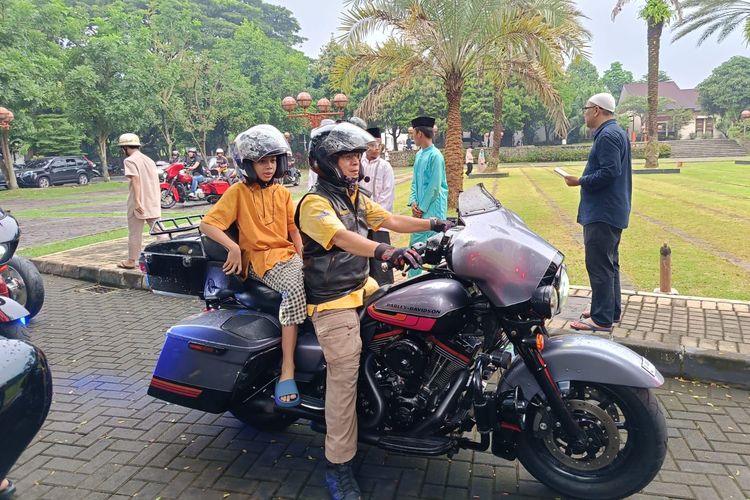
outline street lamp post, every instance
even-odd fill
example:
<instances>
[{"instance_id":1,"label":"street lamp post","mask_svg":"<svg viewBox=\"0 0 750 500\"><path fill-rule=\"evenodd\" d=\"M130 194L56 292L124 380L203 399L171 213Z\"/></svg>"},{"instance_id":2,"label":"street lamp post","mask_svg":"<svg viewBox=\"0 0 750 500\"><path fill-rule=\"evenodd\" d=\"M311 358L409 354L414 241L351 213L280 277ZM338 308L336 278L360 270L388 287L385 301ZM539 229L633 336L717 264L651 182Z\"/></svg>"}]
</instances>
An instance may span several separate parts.
<instances>
[{"instance_id":1,"label":"street lamp post","mask_svg":"<svg viewBox=\"0 0 750 500\"><path fill-rule=\"evenodd\" d=\"M2 149L4 164L5 175L8 183L8 189L17 189L18 187L14 171L10 152L8 139L9 135L10 124L14 119L14 115L11 111L4 107L0 107L0 129L1 133L0 138L0 142Z\"/></svg>"},{"instance_id":2,"label":"street lamp post","mask_svg":"<svg viewBox=\"0 0 750 500\"><path fill-rule=\"evenodd\" d=\"M289 118L303 118L307 120L310 127L315 128L319 127L321 122L324 118L343 117L343 109L347 106L349 99L345 94L341 93L335 95L333 101L333 106L339 111L330 111L331 107L331 101L324 97L318 100L316 105L318 112L310 112L307 111L312 102L312 98L310 94L306 92L300 92L296 99L290 96L285 97L282 101L282 107L287 113ZM298 105L302 109L302 113L292 113Z\"/></svg>"},{"instance_id":3,"label":"street lamp post","mask_svg":"<svg viewBox=\"0 0 750 500\"><path fill-rule=\"evenodd\" d=\"M748 120L750 120L750 110L746 109L741 112L741 116L743 123L743 139L745 135L746 137L746 129Z\"/></svg>"}]
</instances>

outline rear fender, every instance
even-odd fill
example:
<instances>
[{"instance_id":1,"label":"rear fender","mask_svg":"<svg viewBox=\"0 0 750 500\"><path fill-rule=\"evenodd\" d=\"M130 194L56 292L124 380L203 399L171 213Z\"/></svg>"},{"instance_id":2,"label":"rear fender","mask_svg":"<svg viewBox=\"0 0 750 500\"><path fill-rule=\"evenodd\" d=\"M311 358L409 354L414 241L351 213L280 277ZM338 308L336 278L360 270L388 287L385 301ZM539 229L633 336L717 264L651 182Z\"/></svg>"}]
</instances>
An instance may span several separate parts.
<instances>
[{"instance_id":1,"label":"rear fender","mask_svg":"<svg viewBox=\"0 0 750 500\"><path fill-rule=\"evenodd\" d=\"M663 377L650 361L626 347L606 339L584 335L566 335L547 340L542 354L554 382L572 381L593 382L600 384L629 386L639 388L652 388L661 386L664 381ZM524 395L529 399L543 391L520 357L516 355L511 365L503 378L499 392L510 390L520 386Z\"/></svg>"},{"instance_id":2,"label":"rear fender","mask_svg":"<svg viewBox=\"0 0 750 500\"><path fill-rule=\"evenodd\" d=\"M29 311L19 303L8 297L0 296L0 322L11 322L29 316Z\"/></svg>"}]
</instances>

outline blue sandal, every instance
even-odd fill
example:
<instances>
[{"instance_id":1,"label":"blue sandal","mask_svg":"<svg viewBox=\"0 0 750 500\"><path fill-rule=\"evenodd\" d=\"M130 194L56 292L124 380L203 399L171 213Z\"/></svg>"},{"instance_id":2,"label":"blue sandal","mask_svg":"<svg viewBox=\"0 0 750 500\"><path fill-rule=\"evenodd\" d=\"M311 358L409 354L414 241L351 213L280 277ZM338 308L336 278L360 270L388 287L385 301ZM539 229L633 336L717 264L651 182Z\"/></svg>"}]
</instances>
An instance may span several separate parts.
<instances>
[{"instance_id":1,"label":"blue sandal","mask_svg":"<svg viewBox=\"0 0 750 500\"><path fill-rule=\"evenodd\" d=\"M295 407L299 405L301 401L300 395L294 379L287 379L282 381L278 381L275 387L274 393L274 397L276 405L283 408ZM296 398L290 401L283 401L281 398L286 396L296 396Z\"/></svg>"}]
</instances>

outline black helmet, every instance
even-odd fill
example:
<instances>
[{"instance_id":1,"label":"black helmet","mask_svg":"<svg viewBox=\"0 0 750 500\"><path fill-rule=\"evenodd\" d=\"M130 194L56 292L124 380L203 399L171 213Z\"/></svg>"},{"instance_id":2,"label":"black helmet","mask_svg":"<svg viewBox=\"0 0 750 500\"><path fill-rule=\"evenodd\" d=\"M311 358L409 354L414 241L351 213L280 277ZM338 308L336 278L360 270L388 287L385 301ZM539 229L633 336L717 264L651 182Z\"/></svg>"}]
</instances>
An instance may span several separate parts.
<instances>
[{"instance_id":1,"label":"black helmet","mask_svg":"<svg viewBox=\"0 0 750 500\"><path fill-rule=\"evenodd\" d=\"M288 164L287 155L290 151L288 143L281 132L273 126L266 124L261 124L253 127L241 133L235 138L231 152L240 172L248 183L259 183L264 187L270 183L264 185L259 182L252 163L268 156L276 156L276 169L273 179L282 178Z\"/></svg>"},{"instance_id":2,"label":"black helmet","mask_svg":"<svg viewBox=\"0 0 750 500\"><path fill-rule=\"evenodd\" d=\"M309 159L311 165L315 166L319 175L330 182L342 186L349 186L337 164L339 155L346 153L364 153L367 148L367 144L375 140L371 135L361 128L346 122L337 124L325 125L314 129L311 133L311 138ZM360 169L360 180L362 175Z\"/></svg>"}]
</instances>

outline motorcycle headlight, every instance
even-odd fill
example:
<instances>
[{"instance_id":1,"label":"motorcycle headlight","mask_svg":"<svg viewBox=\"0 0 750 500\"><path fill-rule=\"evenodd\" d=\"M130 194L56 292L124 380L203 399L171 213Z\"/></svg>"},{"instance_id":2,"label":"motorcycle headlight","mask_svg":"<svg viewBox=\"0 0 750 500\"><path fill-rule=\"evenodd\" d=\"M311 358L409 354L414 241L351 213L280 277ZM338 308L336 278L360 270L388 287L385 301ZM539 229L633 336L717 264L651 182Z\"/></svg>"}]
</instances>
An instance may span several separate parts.
<instances>
[{"instance_id":1,"label":"motorcycle headlight","mask_svg":"<svg viewBox=\"0 0 750 500\"><path fill-rule=\"evenodd\" d=\"M545 285L537 288L531 298L531 304L533 309L544 318L550 318L559 311L559 299L557 291L552 285Z\"/></svg>"},{"instance_id":2,"label":"motorcycle headlight","mask_svg":"<svg viewBox=\"0 0 750 500\"><path fill-rule=\"evenodd\" d=\"M559 304L560 308L564 307L567 302L569 295L570 287L570 283L568 275L565 267L563 265L558 286Z\"/></svg>"}]
</instances>

